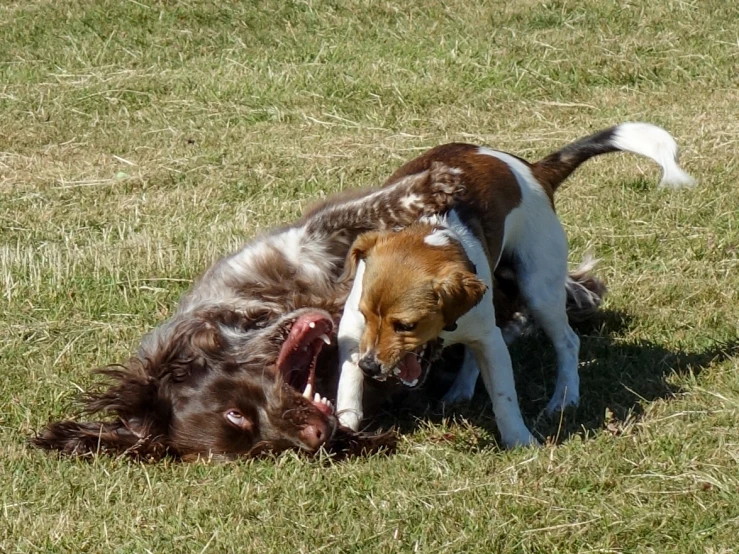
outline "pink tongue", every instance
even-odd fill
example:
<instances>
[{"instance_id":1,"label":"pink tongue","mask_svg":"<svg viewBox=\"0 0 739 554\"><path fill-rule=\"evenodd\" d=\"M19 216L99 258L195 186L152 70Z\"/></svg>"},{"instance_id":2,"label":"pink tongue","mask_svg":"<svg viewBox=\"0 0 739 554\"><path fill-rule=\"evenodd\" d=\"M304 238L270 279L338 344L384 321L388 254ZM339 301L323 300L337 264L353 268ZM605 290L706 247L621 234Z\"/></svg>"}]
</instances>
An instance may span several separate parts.
<instances>
[{"instance_id":1,"label":"pink tongue","mask_svg":"<svg viewBox=\"0 0 739 554\"><path fill-rule=\"evenodd\" d=\"M422 373L422 369L417 359L416 355L412 353L408 353L404 359L399 365L400 373L398 376L400 380L407 384L413 383L419 379Z\"/></svg>"},{"instance_id":2,"label":"pink tongue","mask_svg":"<svg viewBox=\"0 0 739 554\"><path fill-rule=\"evenodd\" d=\"M332 408L320 402L313 402L313 404L318 410L327 415L331 415L334 413L333 412Z\"/></svg>"}]
</instances>

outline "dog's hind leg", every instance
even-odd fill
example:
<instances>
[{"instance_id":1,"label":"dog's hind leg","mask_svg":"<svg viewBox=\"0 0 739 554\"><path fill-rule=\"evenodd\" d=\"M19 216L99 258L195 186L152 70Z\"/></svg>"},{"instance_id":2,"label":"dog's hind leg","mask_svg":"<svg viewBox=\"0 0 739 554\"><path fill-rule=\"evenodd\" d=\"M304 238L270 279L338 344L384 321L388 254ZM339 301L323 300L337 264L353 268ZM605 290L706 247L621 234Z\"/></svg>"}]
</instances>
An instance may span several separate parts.
<instances>
[{"instance_id":1,"label":"dog's hind leg","mask_svg":"<svg viewBox=\"0 0 739 554\"><path fill-rule=\"evenodd\" d=\"M554 212L546 208L530 219L531 223L525 239L516 249L516 268L521 292L533 317L553 343L557 358L557 378L554 392L547 406L547 412L551 414L567 407L578 405L580 396L579 387L578 360L580 340L569 324L566 310L567 294L566 290L567 272L567 244L564 232Z\"/></svg>"}]
</instances>

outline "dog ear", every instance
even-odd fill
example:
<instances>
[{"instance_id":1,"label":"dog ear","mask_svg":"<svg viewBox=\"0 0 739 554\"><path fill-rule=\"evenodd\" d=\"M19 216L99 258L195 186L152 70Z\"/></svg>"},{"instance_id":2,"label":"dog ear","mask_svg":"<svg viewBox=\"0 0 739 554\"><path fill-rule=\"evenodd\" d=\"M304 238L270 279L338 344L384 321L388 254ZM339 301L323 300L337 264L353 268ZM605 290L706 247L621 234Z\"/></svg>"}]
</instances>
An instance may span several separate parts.
<instances>
[{"instance_id":1,"label":"dog ear","mask_svg":"<svg viewBox=\"0 0 739 554\"><path fill-rule=\"evenodd\" d=\"M382 233L374 231L362 234L354 242L347 256L343 273L338 282L346 282L354 278L360 260L365 259L370 251L375 245L379 239Z\"/></svg>"},{"instance_id":2,"label":"dog ear","mask_svg":"<svg viewBox=\"0 0 739 554\"><path fill-rule=\"evenodd\" d=\"M114 422L87 422L63 421L51 423L30 441L33 446L48 450L54 450L67 455L81 456L105 453L116 455L127 455L135 458L153 461L161 459L169 452L164 437L151 435L137 422L125 422L119 420Z\"/></svg>"},{"instance_id":3,"label":"dog ear","mask_svg":"<svg viewBox=\"0 0 739 554\"><path fill-rule=\"evenodd\" d=\"M63 421L51 423L30 441L33 445L49 450L55 450L72 455L81 455L105 452L118 455L124 454L139 458L158 459L167 453L166 432L170 416L169 404L163 399L160 380L151 375L153 370L151 362L133 358L127 364L109 366L95 371L107 377L108 381L83 397L84 411L89 414L105 413L115 417L111 422L89 422Z\"/></svg>"},{"instance_id":4,"label":"dog ear","mask_svg":"<svg viewBox=\"0 0 739 554\"><path fill-rule=\"evenodd\" d=\"M455 271L435 284L435 288L438 298L439 305L445 322L445 326L452 327L456 321L481 301L487 289L487 285L474 274L467 271Z\"/></svg>"},{"instance_id":5,"label":"dog ear","mask_svg":"<svg viewBox=\"0 0 739 554\"><path fill-rule=\"evenodd\" d=\"M83 396L84 412L91 414L103 412L116 416L125 422L133 422L156 421L158 417L163 410L163 404L160 398L160 380L151 374L154 370L150 361L143 361L137 358L132 358L124 365L112 365L99 369L94 372L107 378L107 383L103 383L96 389Z\"/></svg>"}]
</instances>

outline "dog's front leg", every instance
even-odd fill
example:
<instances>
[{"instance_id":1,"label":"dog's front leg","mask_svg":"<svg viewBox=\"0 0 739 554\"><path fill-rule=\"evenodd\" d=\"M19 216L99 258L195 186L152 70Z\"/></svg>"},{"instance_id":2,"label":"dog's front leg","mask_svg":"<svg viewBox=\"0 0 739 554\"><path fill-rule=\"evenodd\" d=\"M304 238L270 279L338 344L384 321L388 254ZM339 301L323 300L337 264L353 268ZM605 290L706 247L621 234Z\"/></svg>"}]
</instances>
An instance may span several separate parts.
<instances>
[{"instance_id":1,"label":"dog's front leg","mask_svg":"<svg viewBox=\"0 0 739 554\"><path fill-rule=\"evenodd\" d=\"M358 356L358 342L355 348L350 347L343 349L340 341L341 371L339 380L337 398L337 416L341 424L357 432L363 417L363 393L364 375L357 364Z\"/></svg>"},{"instance_id":2,"label":"dog's front leg","mask_svg":"<svg viewBox=\"0 0 739 554\"><path fill-rule=\"evenodd\" d=\"M435 161L430 168L395 180L381 188L367 192L362 196L341 202L334 202L316 207L305 214L307 235L351 232L352 237L361 232L408 226L422 217L445 212L455 205L464 190L459 171Z\"/></svg>"},{"instance_id":3,"label":"dog's front leg","mask_svg":"<svg viewBox=\"0 0 739 554\"><path fill-rule=\"evenodd\" d=\"M519 406L516 392L511 359L501 331L497 326L493 325L481 338L479 342L470 343L470 346L475 353L483 380L493 405L493 409L503 444L507 447L534 445L539 444L530 432L523 419Z\"/></svg>"},{"instance_id":4,"label":"dog's front leg","mask_svg":"<svg viewBox=\"0 0 739 554\"><path fill-rule=\"evenodd\" d=\"M340 372L336 406L338 419L341 424L357 432L363 416L363 395L364 375L358 365L359 357L359 343L365 327L364 317L359 309L359 302L362 291L362 283L365 267L364 261L360 261L357 267L352 288L345 304L338 331L338 342L340 362Z\"/></svg>"}]
</instances>

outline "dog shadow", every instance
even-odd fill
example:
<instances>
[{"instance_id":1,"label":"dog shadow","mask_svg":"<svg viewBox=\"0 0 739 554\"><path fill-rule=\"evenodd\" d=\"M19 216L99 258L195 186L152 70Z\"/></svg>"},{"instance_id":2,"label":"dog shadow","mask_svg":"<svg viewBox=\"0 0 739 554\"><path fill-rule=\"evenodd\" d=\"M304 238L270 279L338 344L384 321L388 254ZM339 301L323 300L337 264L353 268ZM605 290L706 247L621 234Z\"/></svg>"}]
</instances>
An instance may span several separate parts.
<instances>
[{"instance_id":1,"label":"dog shadow","mask_svg":"<svg viewBox=\"0 0 739 554\"><path fill-rule=\"evenodd\" d=\"M543 411L554 388L556 360L552 345L540 331L534 331L519 339L510 347L522 412L531 429L540 440L556 443L566 441L577 435L584 439L604 429L618 435L625 427L642 418L646 404L662 399L668 400L683 392L673 376L696 375L714 364L733 358L739 354L739 341L718 344L700 352L672 351L649 341L629 341L623 336L631 326L632 318L628 313L604 310L587 323L572 324L581 339L580 356L581 398L579 408L549 417ZM411 433L437 425L442 431L429 433L431 439L457 443L464 448L484 448L497 443L496 430L490 400L479 378L473 399L467 404L445 406L440 399L451 384L463 358L463 348L451 347L434 365L426 386L419 392L398 394L378 411L373 425L385 428L392 426L401 434Z\"/></svg>"}]
</instances>

